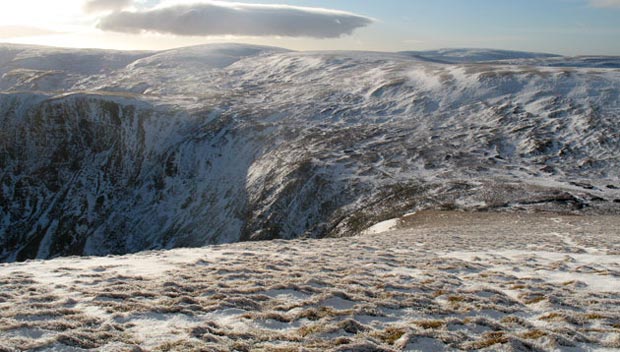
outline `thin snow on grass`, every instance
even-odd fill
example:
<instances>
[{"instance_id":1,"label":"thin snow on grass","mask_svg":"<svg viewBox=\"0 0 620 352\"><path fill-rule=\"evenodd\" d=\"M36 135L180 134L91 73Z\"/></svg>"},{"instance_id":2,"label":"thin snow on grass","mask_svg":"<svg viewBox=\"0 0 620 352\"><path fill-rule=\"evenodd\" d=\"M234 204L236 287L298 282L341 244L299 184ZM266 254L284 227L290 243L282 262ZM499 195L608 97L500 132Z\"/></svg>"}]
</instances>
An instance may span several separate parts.
<instances>
[{"instance_id":1,"label":"thin snow on grass","mask_svg":"<svg viewBox=\"0 0 620 352\"><path fill-rule=\"evenodd\" d=\"M0 265L0 346L6 350L77 351L87 349L126 351L135 350L212 351L425 351L485 349L495 351L606 351L620 348L620 253L616 239L620 220L614 217L442 212L421 212L401 218L397 230L340 239L276 241L150 252L119 257L89 258L69 258ZM596 253L583 250L599 246Z\"/></svg>"}]
</instances>

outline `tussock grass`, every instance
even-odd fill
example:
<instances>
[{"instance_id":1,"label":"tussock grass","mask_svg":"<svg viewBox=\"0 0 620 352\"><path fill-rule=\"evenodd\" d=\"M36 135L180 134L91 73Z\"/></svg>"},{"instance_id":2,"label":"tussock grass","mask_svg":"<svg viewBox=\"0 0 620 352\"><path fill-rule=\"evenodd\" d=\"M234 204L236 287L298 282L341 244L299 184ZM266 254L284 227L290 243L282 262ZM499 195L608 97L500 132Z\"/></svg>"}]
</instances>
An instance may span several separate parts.
<instances>
[{"instance_id":1,"label":"tussock grass","mask_svg":"<svg viewBox=\"0 0 620 352\"><path fill-rule=\"evenodd\" d=\"M381 331L375 331L370 335L379 339L385 343L392 345L399 339L407 333L407 331L405 328L395 327L388 327Z\"/></svg>"},{"instance_id":2,"label":"tussock grass","mask_svg":"<svg viewBox=\"0 0 620 352\"><path fill-rule=\"evenodd\" d=\"M446 322L439 320L426 320L422 321L417 321L413 323L413 324L418 326L424 329L438 329L444 326Z\"/></svg>"},{"instance_id":3,"label":"tussock grass","mask_svg":"<svg viewBox=\"0 0 620 352\"><path fill-rule=\"evenodd\" d=\"M553 283L535 273L557 270L580 271L597 275L607 265L611 274L614 264L582 264L578 255L572 254L574 261L550 258L530 253L512 256L493 252L477 252L468 258L458 251L460 260L437 255L439 250L465 248L475 251L489 243L516 251L518 246L540 246L541 252L568 246L558 238L544 239L539 236L509 236L498 230L487 236L460 233L467 230L467 222L459 220L459 233L450 235L449 230L356 237L354 243L349 239L282 241L237 244L201 249L209 260L192 259L156 276L120 275L121 266L97 266L89 268L64 265L55 273L63 278L62 284L37 282L35 271L3 275L0 267L0 346L8 346L12 350L24 350L43 343L105 350L108 346L121 346L120 350L219 351L272 351L276 349L314 352L327 351L401 351L417 341L433 341L454 349L519 350L559 349L583 343L596 347L615 346L614 336L620 332L620 312L614 294L595 291L576 282ZM167 336L155 345L142 335L146 332ZM507 268L519 268L518 278ZM46 339L29 338L42 332ZM448 230L454 226L446 220ZM168 252L161 252L162 261Z\"/></svg>"}]
</instances>

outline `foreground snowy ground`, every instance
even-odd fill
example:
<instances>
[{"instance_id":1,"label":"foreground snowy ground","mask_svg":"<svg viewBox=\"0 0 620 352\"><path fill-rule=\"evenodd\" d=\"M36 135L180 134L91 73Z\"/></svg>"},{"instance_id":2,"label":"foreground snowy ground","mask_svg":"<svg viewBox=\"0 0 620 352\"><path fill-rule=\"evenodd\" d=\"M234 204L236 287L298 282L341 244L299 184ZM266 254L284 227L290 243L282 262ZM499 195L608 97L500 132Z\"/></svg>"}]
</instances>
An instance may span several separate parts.
<instances>
[{"instance_id":1,"label":"foreground snowy ground","mask_svg":"<svg viewBox=\"0 0 620 352\"><path fill-rule=\"evenodd\" d=\"M26 350L75 351L94 349L105 351L171 350L178 351L347 351L454 350L565 351L616 350L620 348L620 219L616 217L563 216L546 214L518 214L424 212L401 219L396 229L380 233L369 232L354 238L260 242L143 253L121 257L71 258L0 265L0 351Z\"/></svg>"}]
</instances>

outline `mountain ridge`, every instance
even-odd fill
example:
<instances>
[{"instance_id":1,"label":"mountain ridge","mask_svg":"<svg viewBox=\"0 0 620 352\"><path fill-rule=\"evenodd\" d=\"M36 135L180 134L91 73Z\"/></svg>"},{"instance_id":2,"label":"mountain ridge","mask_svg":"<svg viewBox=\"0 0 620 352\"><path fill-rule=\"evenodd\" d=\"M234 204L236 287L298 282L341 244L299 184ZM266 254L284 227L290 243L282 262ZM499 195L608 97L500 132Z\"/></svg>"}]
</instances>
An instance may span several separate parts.
<instances>
[{"instance_id":1,"label":"mountain ridge","mask_svg":"<svg viewBox=\"0 0 620 352\"><path fill-rule=\"evenodd\" d=\"M121 254L150 249L197 246L246 240L353 235L375 223L413 211L431 208L474 210L545 210L580 213L616 213L620 207L619 152L620 72L613 68L524 66L503 63L447 64L427 62L403 55L362 52L290 52L276 48L226 45L186 48L133 60L124 54L109 53L110 66L98 67L99 61L74 68L46 58L0 67L0 127L0 262L73 255ZM72 60L80 61L80 51L76 51Z\"/></svg>"}]
</instances>

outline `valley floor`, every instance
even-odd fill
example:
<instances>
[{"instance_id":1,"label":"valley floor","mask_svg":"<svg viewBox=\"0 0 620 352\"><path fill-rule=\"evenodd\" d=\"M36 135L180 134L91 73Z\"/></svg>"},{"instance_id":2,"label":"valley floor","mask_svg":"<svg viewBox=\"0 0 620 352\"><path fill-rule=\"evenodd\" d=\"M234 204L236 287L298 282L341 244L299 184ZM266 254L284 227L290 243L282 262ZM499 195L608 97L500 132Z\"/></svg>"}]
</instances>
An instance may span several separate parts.
<instances>
[{"instance_id":1,"label":"valley floor","mask_svg":"<svg viewBox=\"0 0 620 352\"><path fill-rule=\"evenodd\" d=\"M396 229L349 238L316 240L306 239L225 245L204 248L149 252L119 257L67 258L0 265L0 351L80 351L87 348L105 351L171 350L176 351L428 351L454 350L559 351L620 350L620 218L616 216L562 216L554 214L528 214L423 212L400 219Z\"/></svg>"}]
</instances>

